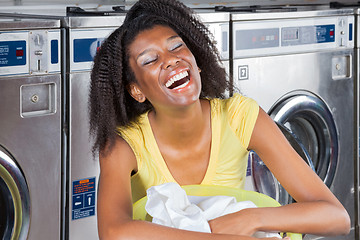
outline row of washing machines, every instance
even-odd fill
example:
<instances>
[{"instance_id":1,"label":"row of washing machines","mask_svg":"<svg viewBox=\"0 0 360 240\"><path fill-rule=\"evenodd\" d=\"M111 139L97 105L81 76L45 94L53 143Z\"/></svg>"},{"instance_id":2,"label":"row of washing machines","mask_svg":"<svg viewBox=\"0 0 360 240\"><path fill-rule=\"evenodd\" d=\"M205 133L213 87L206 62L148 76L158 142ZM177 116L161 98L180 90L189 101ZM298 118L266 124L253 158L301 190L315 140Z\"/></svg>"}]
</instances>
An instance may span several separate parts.
<instances>
[{"instance_id":1,"label":"row of washing machines","mask_svg":"<svg viewBox=\"0 0 360 240\"><path fill-rule=\"evenodd\" d=\"M0 105L0 239L97 239L96 200L99 166L97 157L92 155L88 118L88 91L93 57L104 39L124 21L126 8L117 7L110 11L84 11L80 8L65 8L56 16L45 15L42 10L31 14L25 10L0 14L0 94L2 101ZM350 8L332 9L325 7L275 7L246 10L242 7L197 6L195 10L200 18L209 28L217 42L223 65L227 70L234 89L229 94L239 92L256 100L259 104L277 123L294 147L344 205L351 217L351 233L347 236L326 239L359 239L359 123L358 111L359 107L359 38L359 11ZM254 152L250 154L246 188L264 193L285 204L293 201ZM305 235L303 239L321 239L317 236Z\"/></svg>"}]
</instances>

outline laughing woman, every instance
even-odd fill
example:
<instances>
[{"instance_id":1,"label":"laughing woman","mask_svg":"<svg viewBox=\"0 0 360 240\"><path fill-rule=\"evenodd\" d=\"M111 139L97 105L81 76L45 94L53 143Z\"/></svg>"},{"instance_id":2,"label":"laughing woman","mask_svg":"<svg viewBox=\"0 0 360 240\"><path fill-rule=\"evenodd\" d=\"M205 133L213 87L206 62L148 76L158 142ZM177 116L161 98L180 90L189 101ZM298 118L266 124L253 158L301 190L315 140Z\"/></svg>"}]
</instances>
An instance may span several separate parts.
<instances>
[{"instance_id":1,"label":"laughing woman","mask_svg":"<svg viewBox=\"0 0 360 240\"><path fill-rule=\"evenodd\" d=\"M91 131L95 139L94 152L99 153L101 169L98 200L98 226L100 239L152 239L157 240L182 239L229 239L250 240L255 231L299 232L320 235L336 235L348 233L350 224L349 216L339 201L292 148L272 120L253 100L238 94L225 100L224 92L229 88L225 71L220 65L217 50L209 37L207 28L194 17L191 11L181 3L173 0L140 0L129 11L123 24L103 44L95 59L91 80L90 105ZM181 185L198 184L228 186L241 189L244 183L248 153L251 149L255 151L297 203L275 208L263 208L247 209L217 218L209 222L212 233L203 233L176 229L132 219L132 203L146 195L146 191L149 187L169 182L175 182ZM287 171L281 169L285 164Z\"/></svg>"}]
</instances>

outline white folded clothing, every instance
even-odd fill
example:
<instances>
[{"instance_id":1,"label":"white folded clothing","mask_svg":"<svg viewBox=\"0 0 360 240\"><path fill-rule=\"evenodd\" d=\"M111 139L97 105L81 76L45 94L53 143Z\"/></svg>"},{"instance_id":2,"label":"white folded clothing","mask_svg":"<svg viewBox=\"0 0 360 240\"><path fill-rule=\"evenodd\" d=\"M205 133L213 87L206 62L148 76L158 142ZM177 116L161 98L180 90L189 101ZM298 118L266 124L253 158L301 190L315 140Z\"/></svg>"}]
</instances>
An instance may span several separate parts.
<instances>
[{"instance_id":1,"label":"white folded clothing","mask_svg":"<svg viewBox=\"0 0 360 240\"><path fill-rule=\"evenodd\" d=\"M162 225L181 229L188 230L211 233L210 227L208 223L209 220L247 208L256 208L256 205L250 201L245 201L237 202L235 197L223 196L187 196L186 192L176 183L167 183L152 187L147 190L147 201L145 209L153 218L152 222ZM261 232L256 232L253 237L276 237L281 238L279 234L275 233Z\"/></svg>"}]
</instances>

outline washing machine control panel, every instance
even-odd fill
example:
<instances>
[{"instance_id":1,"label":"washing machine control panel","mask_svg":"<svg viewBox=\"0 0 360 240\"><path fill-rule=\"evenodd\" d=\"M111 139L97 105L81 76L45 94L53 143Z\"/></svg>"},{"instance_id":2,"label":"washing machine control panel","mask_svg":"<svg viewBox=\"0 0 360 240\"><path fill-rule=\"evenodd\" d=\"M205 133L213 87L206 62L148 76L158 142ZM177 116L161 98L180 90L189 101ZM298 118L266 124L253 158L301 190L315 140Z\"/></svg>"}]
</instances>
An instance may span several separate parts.
<instances>
[{"instance_id":1,"label":"washing machine control panel","mask_svg":"<svg viewBox=\"0 0 360 240\"><path fill-rule=\"evenodd\" d=\"M335 49L338 48L354 48L354 42L353 36L354 26L354 16L335 16L331 17L326 17L270 20L242 21L235 21L233 24L233 44L234 42L233 54L234 58L278 54L287 54L307 51Z\"/></svg>"},{"instance_id":2,"label":"washing machine control panel","mask_svg":"<svg viewBox=\"0 0 360 240\"><path fill-rule=\"evenodd\" d=\"M54 73L60 73L60 30L35 30L29 31L25 31L18 31L4 32L0 31L0 76L25 75L30 75Z\"/></svg>"},{"instance_id":3,"label":"washing machine control panel","mask_svg":"<svg viewBox=\"0 0 360 240\"><path fill-rule=\"evenodd\" d=\"M293 27L286 27L281 29L282 36L281 37L281 45L284 46L296 45L311 44L324 43L331 42L335 42L335 24L330 24L328 25L305 26Z\"/></svg>"},{"instance_id":4,"label":"washing machine control panel","mask_svg":"<svg viewBox=\"0 0 360 240\"><path fill-rule=\"evenodd\" d=\"M6 41L0 42L0 57L1 55L0 62L0 66L13 66L26 65L26 41L22 40L18 40L20 41Z\"/></svg>"},{"instance_id":5,"label":"washing machine control panel","mask_svg":"<svg viewBox=\"0 0 360 240\"><path fill-rule=\"evenodd\" d=\"M70 31L70 72L84 71L88 71L92 69L93 61L94 58L102 43L116 28L95 28L93 29L74 29Z\"/></svg>"}]
</instances>

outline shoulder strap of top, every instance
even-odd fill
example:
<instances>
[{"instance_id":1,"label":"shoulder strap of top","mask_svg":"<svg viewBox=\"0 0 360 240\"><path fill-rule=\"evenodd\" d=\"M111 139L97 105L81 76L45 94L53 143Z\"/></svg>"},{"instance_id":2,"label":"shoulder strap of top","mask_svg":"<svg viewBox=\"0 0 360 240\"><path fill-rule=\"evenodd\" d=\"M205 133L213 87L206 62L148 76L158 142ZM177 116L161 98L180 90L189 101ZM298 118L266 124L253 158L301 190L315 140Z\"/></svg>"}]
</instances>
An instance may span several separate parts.
<instances>
[{"instance_id":1,"label":"shoulder strap of top","mask_svg":"<svg viewBox=\"0 0 360 240\"><path fill-rule=\"evenodd\" d=\"M259 107L255 100L236 93L234 96L224 101L224 114L227 114L227 118L230 126L245 148L247 149L250 141L251 135L255 125L259 111Z\"/></svg>"}]
</instances>

